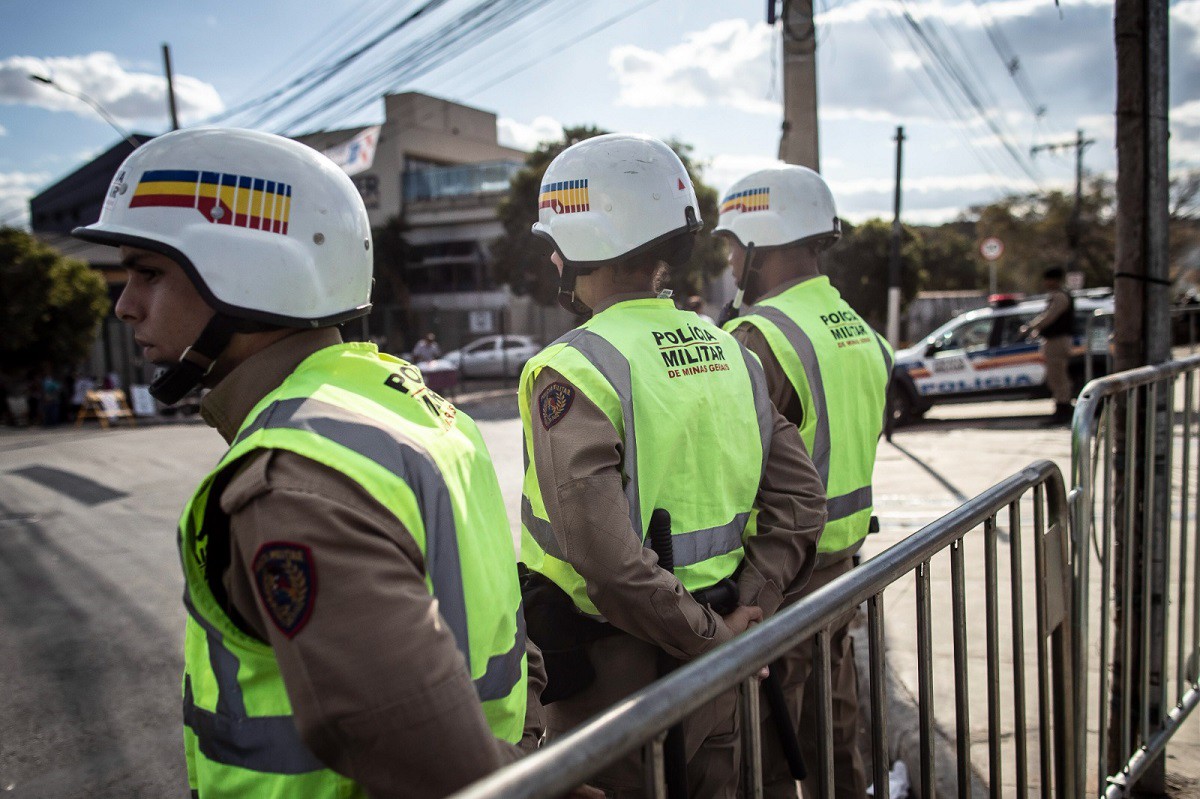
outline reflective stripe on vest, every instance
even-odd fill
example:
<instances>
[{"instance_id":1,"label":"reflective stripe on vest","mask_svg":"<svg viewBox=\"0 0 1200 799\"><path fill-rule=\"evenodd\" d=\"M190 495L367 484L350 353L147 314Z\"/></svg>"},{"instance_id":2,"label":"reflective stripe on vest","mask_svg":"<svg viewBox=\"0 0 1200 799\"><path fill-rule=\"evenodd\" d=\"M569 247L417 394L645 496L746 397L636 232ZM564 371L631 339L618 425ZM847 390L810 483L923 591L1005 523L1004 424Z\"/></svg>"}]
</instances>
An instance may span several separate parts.
<instances>
[{"instance_id":1,"label":"reflective stripe on vest","mask_svg":"<svg viewBox=\"0 0 1200 799\"><path fill-rule=\"evenodd\" d=\"M825 392L821 374L821 368L812 343L807 334L783 311L773 306L760 306L753 309L753 314L762 317L776 326L796 352L801 362L808 380L812 399L812 412L815 417L814 441L810 455L821 479L823 485L828 486L830 465L830 432ZM871 485L844 494L827 498L828 523L844 518L872 507L873 501Z\"/></svg>"},{"instance_id":2,"label":"reflective stripe on vest","mask_svg":"<svg viewBox=\"0 0 1200 799\"><path fill-rule=\"evenodd\" d=\"M637 470L637 449L630 363L609 341L588 329L575 329L551 344L565 344L581 353L610 383L619 399L624 427L624 461L627 480L624 491L629 501L631 526L634 531L645 530L640 509L639 484ZM673 560L676 567L690 566L736 550L742 546L742 537L750 518L750 511L737 513L729 522L706 529L672 533ZM773 408L768 395L762 367L750 352L738 345L750 375L762 446L764 471L772 435ZM545 553L559 560L565 560L549 522L536 516L527 496L522 496L522 520L531 535ZM523 440L524 461L528 469L529 456Z\"/></svg>"},{"instance_id":3,"label":"reflective stripe on vest","mask_svg":"<svg viewBox=\"0 0 1200 799\"><path fill-rule=\"evenodd\" d=\"M471 664L466 605L456 527L449 490L437 466L426 452L416 448L396 430L364 422L351 411L310 397L279 400L268 406L234 440L233 447L259 430L278 428L303 430L330 440L375 462L407 483L416 497L426 530L425 563L441 615L446 621L467 664ZM518 606L516 617L517 631L513 647L506 652L490 657L484 674L474 682L482 702L507 697L521 677L521 665L525 650L525 628L522 607Z\"/></svg>"},{"instance_id":4,"label":"reflective stripe on vest","mask_svg":"<svg viewBox=\"0 0 1200 799\"><path fill-rule=\"evenodd\" d=\"M210 760L255 771L293 775L321 770L326 767L304 745L291 715L252 717L247 715L238 676L239 660L225 645L222 634L196 611L186 590L183 599L190 618L204 630L207 641L210 665L217 682L218 693L215 713L199 707L194 702L190 676L185 675L183 706L184 723L195 733L200 751Z\"/></svg>"}]
</instances>

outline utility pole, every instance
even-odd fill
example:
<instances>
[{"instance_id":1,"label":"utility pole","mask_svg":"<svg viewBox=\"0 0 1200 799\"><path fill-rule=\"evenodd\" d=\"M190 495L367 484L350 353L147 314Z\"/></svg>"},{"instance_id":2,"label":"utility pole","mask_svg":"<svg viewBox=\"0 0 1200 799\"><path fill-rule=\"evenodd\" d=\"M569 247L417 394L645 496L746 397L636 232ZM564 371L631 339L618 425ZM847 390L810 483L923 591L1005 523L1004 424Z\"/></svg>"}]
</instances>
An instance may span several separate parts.
<instances>
[{"instance_id":1,"label":"utility pole","mask_svg":"<svg viewBox=\"0 0 1200 799\"><path fill-rule=\"evenodd\" d=\"M1078 129L1075 141L1040 144L1030 148L1030 156L1035 156L1040 152L1047 151L1056 152L1071 149L1075 149L1076 163L1076 176L1074 205L1071 219L1068 224L1067 233L1068 242L1071 252L1069 271L1078 271L1080 267L1081 215L1082 200L1083 156L1087 148L1096 142L1092 139L1085 139L1083 131Z\"/></svg>"},{"instance_id":2,"label":"utility pole","mask_svg":"<svg viewBox=\"0 0 1200 799\"><path fill-rule=\"evenodd\" d=\"M1115 369L1123 370L1166 361L1170 356L1167 242L1168 206L1167 150L1168 130L1168 13L1166 0L1116 0L1114 22L1117 68L1116 136L1118 172L1117 191L1114 339ZM1122 481L1117 481L1114 509L1116 559L1114 641L1129 636L1128 659L1120 646L1114 651L1107 772L1115 773L1132 753L1120 747L1123 739L1138 747L1160 726L1166 712L1162 648L1165 644L1166 538L1170 523L1169 496L1167 406L1174 399L1161 390L1157 397L1154 430L1147 429L1148 393L1143 392L1135 406L1123 398L1116 407L1115 468L1132 473L1134 492L1127 496ZM1157 796L1165 791L1165 761L1161 754L1135 785L1135 791ZM1144 453L1150 448L1125 439L1126 420L1132 413L1135 435L1142 441L1153 441L1155 457L1152 464ZM1125 675L1149 674L1143 684L1133 684L1129 697L1121 694ZM1132 716L1123 728L1118 722L1123 704L1128 702ZM1143 511L1153 497L1153 518Z\"/></svg>"},{"instance_id":3,"label":"utility pole","mask_svg":"<svg viewBox=\"0 0 1200 799\"><path fill-rule=\"evenodd\" d=\"M173 84L173 75L170 51L169 45L163 42L162 49L168 94L168 99L172 130L178 130L179 126L175 94Z\"/></svg>"},{"instance_id":4,"label":"utility pole","mask_svg":"<svg viewBox=\"0 0 1200 799\"><path fill-rule=\"evenodd\" d=\"M899 348L899 321L902 279L900 254L902 229L900 220L901 206L902 152L905 137L903 126L898 126L893 140L896 142L896 168L894 192L894 215L891 236L888 278L887 335L889 342L895 350Z\"/></svg>"},{"instance_id":5,"label":"utility pole","mask_svg":"<svg viewBox=\"0 0 1200 799\"><path fill-rule=\"evenodd\" d=\"M782 132L778 157L786 163L802 165L819 172L819 142L818 138L815 28L812 0L782 0L783 85L784 91ZM774 1L768 0L768 21L774 21Z\"/></svg>"}]
</instances>

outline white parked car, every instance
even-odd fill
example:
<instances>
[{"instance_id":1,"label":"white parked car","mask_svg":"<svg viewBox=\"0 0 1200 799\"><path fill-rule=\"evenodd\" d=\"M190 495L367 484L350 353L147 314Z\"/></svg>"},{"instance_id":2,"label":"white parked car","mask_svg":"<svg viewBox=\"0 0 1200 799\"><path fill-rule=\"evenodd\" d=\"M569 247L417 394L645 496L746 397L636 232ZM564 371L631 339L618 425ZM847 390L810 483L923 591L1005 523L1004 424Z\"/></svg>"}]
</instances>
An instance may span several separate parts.
<instances>
[{"instance_id":1,"label":"white parked car","mask_svg":"<svg viewBox=\"0 0 1200 799\"><path fill-rule=\"evenodd\" d=\"M461 377L514 377L519 375L525 363L542 349L542 345L532 337L521 335L489 335L475 340L460 349L446 353L441 359L456 366Z\"/></svg>"}]
</instances>

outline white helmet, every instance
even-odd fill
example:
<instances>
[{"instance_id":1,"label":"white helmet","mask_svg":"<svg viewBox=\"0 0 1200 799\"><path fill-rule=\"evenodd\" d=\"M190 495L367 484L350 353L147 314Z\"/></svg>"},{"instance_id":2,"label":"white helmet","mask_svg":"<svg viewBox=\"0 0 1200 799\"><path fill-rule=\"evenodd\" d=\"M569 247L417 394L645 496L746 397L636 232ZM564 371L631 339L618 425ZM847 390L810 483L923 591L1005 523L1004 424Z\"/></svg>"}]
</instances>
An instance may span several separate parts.
<instances>
[{"instance_id":1,"label":"white helmet","mask_svg":"<svg viewBox=\"0 0 1200 799\"><path fill-rule=\"evenodd\" d=\"M72 231L77 237L100 244L134 246L163 254L180 264L205 300L217 313L236 319L287 327L331 326L368 313L373 261L370 225L360 194L345 173L325 156L298 142L271 134L239 129L199 128L168 133L143 144L126 159L113 179L98 222Z\"/></svg>"},{"instance_id":2,"label":"white helmet","mask_svg":"<svg viewBox=\"0 0 1200 799\"><path fill-rule=\"evenodd\" d=\"M735 182L722 199L719 222L713 233L733 236L744 248L752 244L757 248L777 247L808 242L830 244L841 236L841 228L831 190L819 174L803 166L784 165L755 172Z\"/></svg>"},{"instance_id":3,"label":"white helmet","mask_svg":"<svg viewBox=\"0 0 1200 799\"><path fill-rule=\"evenodd\" d=\"M533 234L549 241L576 271L589 271L614 260L645 251L678 235L693 234L700 229L699 205L691 179L677 154L663 142L645 135L607 134L584 140L564 150L551 163L545 173L538 197L539 219L532 227Z\"/></svg>"}]
</instances>

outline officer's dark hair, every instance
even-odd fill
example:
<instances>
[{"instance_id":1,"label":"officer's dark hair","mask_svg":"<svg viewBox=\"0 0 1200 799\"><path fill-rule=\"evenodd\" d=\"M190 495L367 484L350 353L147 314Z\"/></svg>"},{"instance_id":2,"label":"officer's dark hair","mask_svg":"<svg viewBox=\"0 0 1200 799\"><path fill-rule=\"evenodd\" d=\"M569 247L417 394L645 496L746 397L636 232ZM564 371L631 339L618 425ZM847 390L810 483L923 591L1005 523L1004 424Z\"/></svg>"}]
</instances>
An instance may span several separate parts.
<instances>
[{"instance_id":1,"label":"officer's dark hair","mask_svg":"<svg viewBox=\"0 0 1200 799\"><path fill-rule=\"evenodd\" d=\"M623 278L640 274L644 275L651 291L657 292L664 288L669 277L672 260L676 257L679 247L678 243L671 239L620 261L616 265L617 274Z\"/></svg>"},{"instance_id":2,"label":"officer's dark hair","mask_svg":"<svg viewBox=\"0 0 1200 799\"><path fill-rule=\"evenodd\" d=\"M1044 270L1043 274L1043 278L1047 280L1055 280L1062 281L1065 277L1065 272L1063 268L1055 266L1057 267L1049 267Z\"/></svg>"}]
</instances>

